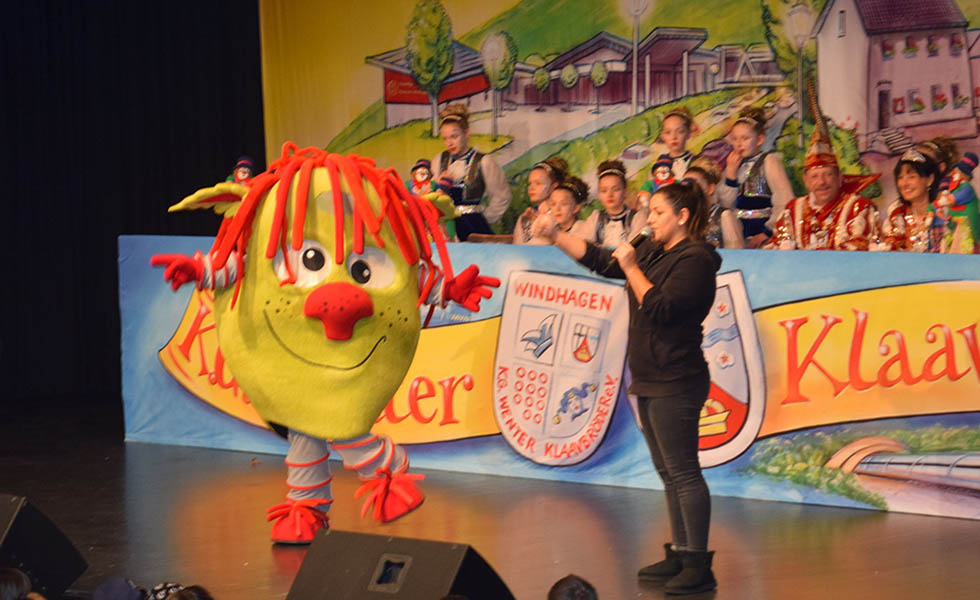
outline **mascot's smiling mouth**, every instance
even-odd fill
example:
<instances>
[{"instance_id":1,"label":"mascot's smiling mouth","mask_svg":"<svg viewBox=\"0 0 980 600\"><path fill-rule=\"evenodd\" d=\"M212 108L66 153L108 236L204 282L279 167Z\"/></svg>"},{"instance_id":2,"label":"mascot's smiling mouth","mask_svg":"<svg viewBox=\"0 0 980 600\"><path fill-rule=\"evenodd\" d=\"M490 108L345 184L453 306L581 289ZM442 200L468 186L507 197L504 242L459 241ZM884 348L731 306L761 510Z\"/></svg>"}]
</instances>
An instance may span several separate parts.
<instances>
[{"instance_id":1,"label":"mascot's smiling mouth","mask_svg":"<svg viewBox=\"0 0 980 600\"><path fill-rule=\"evenodd\" d=\"M303 362L312 366L328 368L340 370L353 370L365 364L382 342L387 342L387 337L383 335L379 338L372 348L364 358L352 366L346 367L316 362L306 358L298 354L287 346L275 331L269 318L263 309L263 314L268 328L279 345L291 355Z\"/></svg>"}]
</instances>

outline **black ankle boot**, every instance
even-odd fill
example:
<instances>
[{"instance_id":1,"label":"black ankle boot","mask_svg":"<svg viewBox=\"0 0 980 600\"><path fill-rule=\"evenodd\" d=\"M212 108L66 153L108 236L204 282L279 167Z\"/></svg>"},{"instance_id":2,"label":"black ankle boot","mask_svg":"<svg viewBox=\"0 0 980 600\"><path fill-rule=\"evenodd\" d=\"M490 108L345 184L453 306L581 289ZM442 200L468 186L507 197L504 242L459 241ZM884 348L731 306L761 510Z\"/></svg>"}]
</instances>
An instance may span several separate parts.
<instances>
[{"instance_id":1,"label":"black ankle boot","mask_svg":"<svg viewBox=\"0 0 980 600\"><path fill-rule=\"evenodd\" d=\"M711 569L712 559L714 552L680 551L680 558L683 568L679 573L665 584L664 591L669 594L693 594L713 590L718 586Z\"/></svg>"},{"instance_id":2,"label":"black ankle boot","mask_svg":"<svg viewBox=\"0 0 980 600\"><path fill-rule=\"evenodd\" d=\"M683 568L679 552L674 551L670 543L665 543L664 547L666 555L665 559L654 564L644 567L638 571L638 579L650 581L664 581L679 574Z\"/></svg>"}]
</instances>

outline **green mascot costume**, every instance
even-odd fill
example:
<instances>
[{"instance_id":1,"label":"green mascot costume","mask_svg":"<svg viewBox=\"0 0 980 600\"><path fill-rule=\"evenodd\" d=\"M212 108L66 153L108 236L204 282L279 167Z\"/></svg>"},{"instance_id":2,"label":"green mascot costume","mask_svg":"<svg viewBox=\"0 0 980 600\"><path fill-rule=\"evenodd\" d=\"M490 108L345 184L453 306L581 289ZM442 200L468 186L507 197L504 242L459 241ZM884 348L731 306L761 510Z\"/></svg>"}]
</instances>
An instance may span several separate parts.
<instances>
[{"instance_id":1,"label":"green mascot costume","mask_svg":"<svg viewBox=\"0 0 980 600\"><path fill-rule=\"evenodd\" d=\"M419 305L454 301L474 312L500 280L481 276L473 265L454 277L439 220L450 211L451 200L437 192L424 197L411 196L393 169L380 170L369 158L331 154L317 148L300 149L287 142L280 157L246 186L228 182L198 191L171 208L175 210L211 208L225 216L211 251L193 255L155 255L150 264L165 267L164 278L175 289L186 282L214 291L216 324L221 351L238 383L264 420L288 431L287 500L269 509L273 540L282 543L309 543L317 530L326 526L331 497L330 448L338 452L346 468L357 471L364 483L355 496L368 495L361 515L372 509L374 518L388 522L416 508L423 499L403 448L369 431L402 381L413 358L421 329Z\"/></svg>"}]
</instances>

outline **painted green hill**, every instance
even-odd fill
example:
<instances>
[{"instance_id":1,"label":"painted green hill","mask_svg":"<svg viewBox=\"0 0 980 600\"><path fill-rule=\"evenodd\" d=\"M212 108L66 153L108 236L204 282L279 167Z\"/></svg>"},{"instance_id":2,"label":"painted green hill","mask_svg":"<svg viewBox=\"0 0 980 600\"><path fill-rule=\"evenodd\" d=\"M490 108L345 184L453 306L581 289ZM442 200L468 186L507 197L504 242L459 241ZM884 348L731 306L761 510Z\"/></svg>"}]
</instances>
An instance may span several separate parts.
<instances>
[{"instance_id":1,"label":"painted green hill","mask_svg":"<svg viewBox=\"0 0 980 600\"><path fill-rule=\"evenodd\" d=\"M975 28L980 27L980 3L976 0L960 0L959 3L960 7L969 23L969 28Z\"/></svg>"},{"instance_id":2,"label":"painted green hill","mask_svg":"<svg viewBox=\"0 0 980 600\"><path fill-rule=\"evenodd\" d=\"M610 0L525 0L479 27L461 36L460 41L477 49L488 32L506 30L516 42L520 60L535 54L544 56L562 52L603 31L632 39L632 21L620 7L621 2ZM761 16L761 4L759 0L726 0L668 1L660 0L652 2L653 6L641 19L640 30L641 37L657 27L696 27L708 29L709 38L705 45L711 47L725 43L751 44L765 42Z\"/></svg>"}]
</instances>

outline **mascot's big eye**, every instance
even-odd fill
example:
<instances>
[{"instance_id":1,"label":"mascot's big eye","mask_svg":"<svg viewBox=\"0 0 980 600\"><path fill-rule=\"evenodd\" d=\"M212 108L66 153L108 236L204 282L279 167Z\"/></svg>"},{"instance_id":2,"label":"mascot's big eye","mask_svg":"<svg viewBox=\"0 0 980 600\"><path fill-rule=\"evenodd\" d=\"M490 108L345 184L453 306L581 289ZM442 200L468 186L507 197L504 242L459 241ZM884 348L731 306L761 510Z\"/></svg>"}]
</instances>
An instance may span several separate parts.
<instances>
[{"instance_id":1,"label":"mascot's big eye","mask_svg":"<svg viewBox=\"0 0 980 600\"><path fill-rule=\"evenodd\" d=\"M282 252L277 253L274 263L275 272L280 281L287 281L290 277L290 270L295 279L294 285L301 287L308 287L316 285L325 279L331 268L329 252L318 242L311 240L305 240L299 251L289 250L287 254L289 270L284 260Z\"/></svg>"},{"instance_id":2,"label":"mascot's big eye","mask_svg":"<svg viewBox=\"0 0 980 600\"><path fill-rule=\"evenodd\" d=\"M352 278L358 283L368 288L384 288L391 284L395 277L395 265L391 258L379 248L366 246L362 254L352 254L348 257L347 266Z\"/></svg>"},{"instance_id":3,"label":"mascot's big eye","mask_svg":"<svg viewBox=\"0 0 980 600\"><path fill-rule=\"evenodd\" d=\"M358 260L351 264L351 275L358 283L365 284L370 281L371 275L370 267L364 260Z\"/></svg>"},{"instance_id":4,"label":"mascot's big eye","mask_svg":"<svg viewBox=\"0 0 980 600\"><path fill-rule=\"evenodd\" d=\"M302 263L305 268L310 271L318 271L324 267L325 263L325 257L323 251L317 248L309 248L302 253Z\"/></svg>"}]
</instances>

